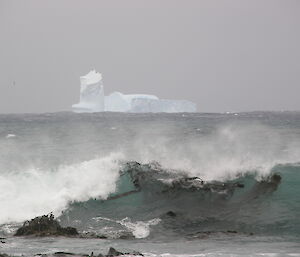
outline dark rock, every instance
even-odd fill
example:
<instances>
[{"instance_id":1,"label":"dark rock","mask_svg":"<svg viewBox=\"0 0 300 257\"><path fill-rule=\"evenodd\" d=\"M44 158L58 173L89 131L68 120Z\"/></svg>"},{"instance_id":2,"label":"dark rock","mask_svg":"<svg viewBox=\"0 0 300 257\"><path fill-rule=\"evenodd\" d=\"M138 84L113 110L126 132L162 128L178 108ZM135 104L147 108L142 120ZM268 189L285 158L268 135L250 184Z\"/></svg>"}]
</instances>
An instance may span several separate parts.
<instances>
[{"instance_id":1,"label":"dark rock","mask_svg":"<svg viewBox=\"0 0 300 257\"><path fill-rule=\"evenodd\" d=\"M237 231L231 230L227 230L227 233L239 233Z\"/></svg>"},{"instance_id":2,"label":"dark rock","mask_svg":"<svg viewBox=\"0 0 300 257\"><path fill-rule=\"evenodd\" d=\"M168 211L166 214L167 216L172 217L176 217L177 216L175 212L171 211Z\"/></svg>"},{"instance_id":3,"label":"dark rock","mask_svg":"<svg viewBox=\"0 0 300 257\"><path fill-rule=\"evenodd\" d=\"M60 233L63 235L67 236L71 236L78 235L77 229L72 227L64 227L66 228L60 227L59 232Z\"/></svg>"},{"instance_id":4,"label":"dark rock","mask_svg":"<svg viewBox=\"0 0 300 257\"><path fill-rule=\"evenodd\" d=\"M135 239L135 238L131 232L125 231L121 231L117 233L115 233L109 234L111 233L105 234L97 234L93 232L86 232L82 233L78 236L79 238L92 239Z\"/></svg>"},{"instance_id":5,"label":"dark rock","mask_svg":"<svg viewBox=\"0 0 300 257\"><path fill-rule=\"evenodd\" d=\"M120 234L118 238L116 239L126 239L124 240L130 239L134 239L135 237L130 233L123 233L125 234Z\"/></svg>"},{"instance_id":6,"label":"dark rock","mask_svg":"<svg viewBox=\"0 0 300 257\"><path fill-rule=\"evenodd\" d=\"M105 256L107 257L122 256L130 255L139 256L145 256L141 253L136 251L123 253L118 251L112 247L110 247L110 248L107 255ZM100 257L102 257L101 255Z\"/></svg>"},{"instance_id":7,"label":"dark rock","mask_svg":"<svg viewBox=\"0 0 300 257\"><path fill-rule=\"evenodd\" d=\"M234 184L236 185L236 187L240 188L244 188L246 186L243 184L238 182Z\"/></svg>"},{"instance_id":8,"label":"dark rock","mask_svg":"<svg viewBox=\"0 0 300 257\"><path fill-rule=\"evenodd\" d=\"M60 257L75 256L80 256L80 257L85 255L80 255L72 253L66 252L55 252L52 256L56 257ZM87 255L86 255L84 256L89 256Z\"/></svg>"},{"instance_id":9,"label":"dark rock","mask_svg":"<svg viewBox=\"0 0 300 257\"><path fill-rule=\"evenodd\" d=\"M76 255L74 253L64 252L55 252L54 255Z\"/></svg>"},{"instance_id":10,"label":"dark rock","mask_svg":"<svg viewBox=\"0 0 300 257\"><path fill-rule=\"evenodd\" d=\"M137 251L132 251L134 252L130 253L130 255L141 256L145 256L143 254Z\"/></svg>"},{"instance_id":11,"label":"dark rock","mask_svg":"<svg viewBox=\"0 0 300 257\"><path fill-rule=\"evenodd\" d=\"M1 254L0 252L0 257L9 257L9 255L5 254Z\"/></svg>"},{"instance_id":12,"label":"dark rock","mask_svg":"<svg viewBox=\"0 0 300 257\"><path fill-rule=\"evenodd\" d=\"M125 254L123 253L118 251L112 247L111 246L106 256L108 257L121 256Z\"/></svg>"},{"instance_id":13,"label":"dark rock","mask_svg":"<svg viewBox=\"0 0 300 257\"><path fill-rule=\"evenodd\" d=\"M15 236L26 236L30 235L41 236L77 236L78 234L76 228L70 227L61 227L57 220L54 219L54 215L52 214L48 214L50 215L45 215L38 217L35 218L29 221L25 221L22 227L18 229L16 233L15 232Z\"/></svg>"},{"instance_id":14,"label":"dark rock","mask_svg":"<svg viewBox=\"0 0 300 257\"><path fill-rule=\"evenodd\" d=\"M97 235L96 238L101 239L108 239L108 237L104 235Z\"/></svg>"},{"instance_id":15,"label":"dark rock","mask_svg":"<svg viewBox=\"0 0 300 257\"><path fill-rule=\"evenodd\" d=\"M273 174L270 179L270 182L275 184L279 184L281 181L281 176L278 174Z\"/></svg>"}]
</instances>

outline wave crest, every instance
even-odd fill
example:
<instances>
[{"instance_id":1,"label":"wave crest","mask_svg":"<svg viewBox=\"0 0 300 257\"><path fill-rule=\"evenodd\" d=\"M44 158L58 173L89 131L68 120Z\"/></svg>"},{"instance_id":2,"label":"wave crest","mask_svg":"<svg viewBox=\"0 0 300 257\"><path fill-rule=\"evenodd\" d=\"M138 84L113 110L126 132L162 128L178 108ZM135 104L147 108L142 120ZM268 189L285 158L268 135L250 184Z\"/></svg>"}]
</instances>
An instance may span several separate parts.
<instances>
[{"instance_id":1,"label":"wave crest","mask_svg":"<svg viewBox=\"0 0 300 257\"><path fill-rule=\"evenodd\" d=\"M0 224L12 222L19 222L47 213L52 212L57 215L67 208L70 202L79 201L86 201L91 198L96 198L105 199L116 190L116 182L119 176L119 165L118 160L122 159L122 155L118 153L114 153L102 158L98 158L77 164L59 167L55 170L43 170L35 168L28 169L21 172L6 172L0 174L0 195L1 209Z\"/></svg>"}]
</instances>

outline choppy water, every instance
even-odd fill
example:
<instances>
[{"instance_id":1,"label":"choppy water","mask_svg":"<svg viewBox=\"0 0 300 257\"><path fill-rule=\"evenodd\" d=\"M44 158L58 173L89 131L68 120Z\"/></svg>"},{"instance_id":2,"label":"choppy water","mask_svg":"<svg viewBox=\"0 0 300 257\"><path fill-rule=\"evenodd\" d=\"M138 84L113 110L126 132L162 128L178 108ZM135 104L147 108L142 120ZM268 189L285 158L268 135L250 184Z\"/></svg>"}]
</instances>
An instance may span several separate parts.
<instances>
[{"instance_id":1,"label":"choppy water","mask_svg":"<svg viewBox=\"0 0 300 257\"><path fill-rule=\"evenodd\" d=\"M127 114L109 113L87 114L59 113L50 114L0 115L0 235L7 238L5 244L0 245L0 252L28 255L58 251L70 251L80 253L105 252L110 245L122 249L135 249L153 256L165 254L195 256L240 255L300 256L300 112L256 112L233 114ZM68 239L56 238L34 239L12 238L14 231L25 220L52 212L58 216L62 224L76 227L79 231L105 235L109 239ZM281 177L280 183L273 183L271 178L275 173ZM134 164L135 161L145 165ZM244 187L236 187L237 183Z\"/></svg>"}]
</instances>

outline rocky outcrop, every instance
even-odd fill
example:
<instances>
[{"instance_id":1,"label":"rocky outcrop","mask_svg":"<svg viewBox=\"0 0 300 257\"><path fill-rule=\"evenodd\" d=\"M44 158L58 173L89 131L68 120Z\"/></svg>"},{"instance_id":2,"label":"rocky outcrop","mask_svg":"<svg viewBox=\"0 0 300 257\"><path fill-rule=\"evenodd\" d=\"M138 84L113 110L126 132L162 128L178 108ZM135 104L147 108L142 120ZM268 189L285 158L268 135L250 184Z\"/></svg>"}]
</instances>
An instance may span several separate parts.
<instances>
[{"instance_id":1,"label":"rocky outcrop","mask_svg":"<svg viewBox=\"0 0 300 257\"><path fill-rule=\"evenodd\" d=\"M76 229L77 228L69 227L61 227L57 220L55 219L53 214L48 214L50 215L45 215L37 217L29 221L25 221L22 227L19 228L15 234L15 236L27 236L31 235L36 236L66 236L70 237L79 235Z\"/></svg>"}]
</instances>

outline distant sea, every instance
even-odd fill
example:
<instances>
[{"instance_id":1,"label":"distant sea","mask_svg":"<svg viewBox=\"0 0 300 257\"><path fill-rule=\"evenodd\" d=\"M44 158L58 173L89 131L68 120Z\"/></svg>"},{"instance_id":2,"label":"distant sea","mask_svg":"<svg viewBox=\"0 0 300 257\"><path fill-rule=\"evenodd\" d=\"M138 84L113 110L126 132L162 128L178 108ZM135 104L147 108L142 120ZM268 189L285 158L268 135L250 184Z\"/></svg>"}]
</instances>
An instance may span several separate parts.
<instances>
[{"instance_id":1,"label":"distant sea","mask_svg":"<svg viewBox=\"0 0 300 257\"><path fill-rule=\"evenodd\" d=\"M80 114L64 112L39 114L1 114L0 119L0 236L6 239L0 245L0 253L29 256L60 251L79 253L106 253L110 245L121 251L140 251L146 256L300 256L300 112L205 113L147 114L102 113ZM62 225L76 227L81 234L102 236L102 239L66 238L62 237L36 238L14 237L15 230L26 220L52 212Z\"/></svg>"}]
</instances>

